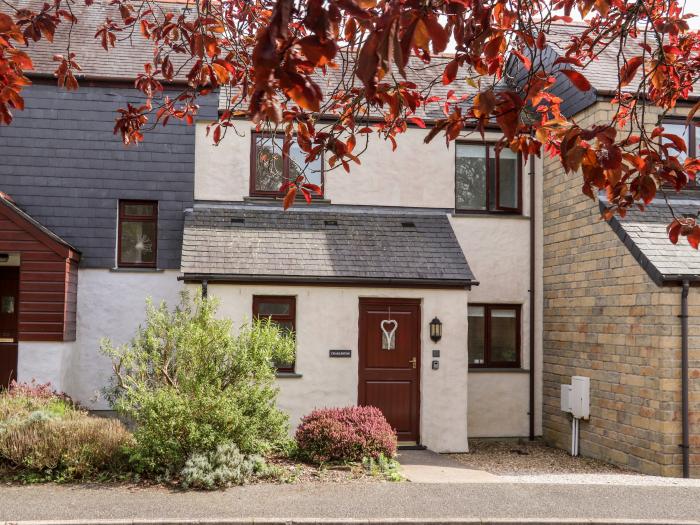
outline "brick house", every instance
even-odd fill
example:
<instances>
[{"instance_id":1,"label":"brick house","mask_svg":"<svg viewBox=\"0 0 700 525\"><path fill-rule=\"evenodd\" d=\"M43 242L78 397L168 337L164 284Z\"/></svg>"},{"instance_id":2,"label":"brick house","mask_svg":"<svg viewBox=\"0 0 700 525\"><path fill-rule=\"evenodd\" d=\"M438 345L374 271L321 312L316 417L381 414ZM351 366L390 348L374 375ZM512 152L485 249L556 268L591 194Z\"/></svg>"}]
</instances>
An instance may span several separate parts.
<instances>
[{"instance_id":1,"label":"brick house","mask_svg":"<svg viewBox=\"0 0 700 525\"><path fill-rule=\"evenodd\" d=\"M601 220L604 198L595 203L582 194L578 177L564 173L558 159L545 158L543 172L544 334L543 393L543 434L546 441L568 450L571 442L570 416L560 410L560 385L571 383L571 376L580 375L591 377L591 418L580 425L580 453L650 474L678 476L684 472L684 449L687 453L686 468L692 476L700 476L700 294L695 286L700 278L700 254L682 239L675 246L670 243L665 229L673 217L662 196L643 212L632 211L623 219L616 217L607 222ZM612 119L610 98L617 81L617 60L615 54L607 51L586 75L594 86L590 93L575 93L563 81L558 93L566 100L565 111L583 127ZM684 117L690 105L683 102L663 124L686 138L693 156L699 146L695 128L685 128ZM697 214L700 210L700 193L691 188L681 194L668 191L669 203L677 214ZM688 380L683 381L683 339L688 345ZM646 123L651 129L661 120L657 112L647 110ZM683 328L682 305L687 294L687 331ZM688 400L688 415L684 416L684 390ZM556 56L555 45L548 50L550 58ZM567 29L560 27L560 36L567 37Z\"/></svg>"}]
</instances>

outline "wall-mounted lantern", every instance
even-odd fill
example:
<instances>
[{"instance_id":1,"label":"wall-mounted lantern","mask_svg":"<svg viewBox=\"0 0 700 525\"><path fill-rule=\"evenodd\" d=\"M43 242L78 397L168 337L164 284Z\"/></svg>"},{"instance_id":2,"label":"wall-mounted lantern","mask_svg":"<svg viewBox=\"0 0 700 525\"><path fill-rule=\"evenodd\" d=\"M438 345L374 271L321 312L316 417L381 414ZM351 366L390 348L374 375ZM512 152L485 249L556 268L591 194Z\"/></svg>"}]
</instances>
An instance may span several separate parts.
<instances>
[{"instance_id":1,"label":"wall-mounted lantern","mask_svg":"<svg viewBox=\"0 0 700 525\"><path fill-rule=\"evenodd\" d=\"M440 320L436 317L429 323L430 331L430 337L433 342L437 342L441 339L442 335L442 324Z\"/></svg>"}]
</instances>

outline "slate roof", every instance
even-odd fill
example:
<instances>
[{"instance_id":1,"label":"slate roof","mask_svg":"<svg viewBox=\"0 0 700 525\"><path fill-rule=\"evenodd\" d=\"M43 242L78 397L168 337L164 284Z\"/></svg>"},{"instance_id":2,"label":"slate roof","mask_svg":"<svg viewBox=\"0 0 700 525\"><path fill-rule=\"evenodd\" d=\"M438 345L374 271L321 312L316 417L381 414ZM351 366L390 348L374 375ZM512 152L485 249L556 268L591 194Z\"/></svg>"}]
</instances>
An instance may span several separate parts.
<instances>
[{"instance_id":1,"label":"slate roof","mask_svg":"<svg viewBox=\"0 0 700 525\"><path fill-rule=\"evenodd\" d=\"M1 191L0 192L0 204L6 207L25 221L29 223L48 237L68 249L76 253L79 259L81 252L79 250L40 223L21 208L17 204L12 198L12 197Z\"/></svg>"},{"instance_id":2,"label":"slate roof","mask_svg":"<svg viewBox=\"0 0 700 525\"><path fill-rule=\"evenodd\" d=\"M444 212L354 207L310 208L300 204L285 212L276 204L270 206L238 204L223 205L195 204L194 208L186 212L181 269L185 280L222 280L234 282L270 282L367 283L393 285L421 285L463 287L477 284Z\"/></svg>"},{"instance_id":3,"label":"slate roof","mask_svg":"<svg viewBox=\"0 0 700 525\"><path fill-rule=\"evenodd\" d=\"M657 285L681 282L684 278L692 281L700 280L700 252L692 248L685 238L681 237L676 245L670 242L666 229L673 219L670 209L660 195L644 211L632 210L623 218L616 216L608 222L631 253ZM691 190L677 194L669 195L669 202L677 216L691 215L696 216L700 211L700 193ZM606 205L605 199L600 199L601 211Z\"/></svg>"},{"instance_id":4,"label":"slate roof","mask_svg":"<svg viewBox=\"0 0 700 525\"><path fill-rule=\"evenodd\" d=\"M83 2L75 2L71 8L79 21L73 28L70 38L71 51L76 53L76 59L81 68L78 77L102 79L133 80L138 74L143 72L143 64L153 60L153 44L142 37L139 30L130 35L117 32L117 44L106 52L100 44L100 40L95 38L96 32L108 17L120 23L121 19L117 5L109 5L108 0L99 0L89 7L85 6ZM65 54L70 25L64 21L59 25L54 38L54 43L50 43L43 39L38 42L32 42L28 52L34 64L34 72L43 75L53 76L58 63L53 60L55 54ZM29 8L40 11L46 0L17 0L12 4L18 9ZM169 11L181 12L184 7L172 1L159 3L163 9ZM175 69L184 62L184 56L172 53Z\"/></svg>"},{"instance_id":5,"label":"slate roof","mask_svg":"<svg viewBox=\"0 0 700 525\"><path fill-rule=\"evenodd\" d=\"M148 41L137 31L133 34L116 33L118 40L115 47L105 51L94 35L107 17L120 22L121 18L117 5L111 5L105 0L86 8L81 1L71 7L79 20L71 33L71 51L76 52L76 59L81 67L78 78L102 80L132 80L143 71L143 64L152 62L154 50L152 42ZM454 91L456 96L474 96L478 91L462 80L467 74L465 69L459 72L457 81L447 87L439 81L450 56L434 56L428 64L413 55L407 67L407 80L416 84L419 89L430 95L445 97L450 90ZM53 45L44 39L31 44L29 53L35 65L34 74L53 77L57 64L52 58L57 54L65 54L69 26L63 22L57 30ZM324 91L334 89L342 80L342 70L349 66L345 65L355 59L355 53L338 54L337 60L341 65L336 69L328 67L325 74L317 73L314 79ZM170 53L176 72L185 63L175 80L184 81L191 66L186 55ZM427 119L443 118L442 105L433 102L426 108L421 108L416 114ZM19 9L29 7L38 10L43 6L45 0L17 0L14 5ZM172 0L166 1L160 0L159 5L166 11L182 12L186 6ZM225 101L232 95L225 87L220 94L220 107L225 107ZM357 78L348 75L344 82L356 86L362 85ZM394 66L391 74L401 80L398 69Z\"/></svg>"}]
</instances>

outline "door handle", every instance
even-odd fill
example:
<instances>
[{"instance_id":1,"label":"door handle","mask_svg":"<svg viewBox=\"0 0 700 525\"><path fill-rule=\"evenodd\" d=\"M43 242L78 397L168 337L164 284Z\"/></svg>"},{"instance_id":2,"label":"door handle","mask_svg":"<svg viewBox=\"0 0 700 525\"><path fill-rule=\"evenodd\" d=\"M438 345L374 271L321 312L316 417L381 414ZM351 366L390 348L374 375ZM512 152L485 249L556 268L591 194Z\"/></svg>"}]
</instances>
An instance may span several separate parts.
<instances>
[{"instance_id":1,"label":"door handle","mask_svg":"<svg viewBox=\"0 0 700 525\"><path fill-rule=\"evenodd\" d=\"M417 359L418 358L414 357L413 358L409 360L409 364L411 364L413 369L416 369L417 365Z\"/></svg>"}]
</instances>

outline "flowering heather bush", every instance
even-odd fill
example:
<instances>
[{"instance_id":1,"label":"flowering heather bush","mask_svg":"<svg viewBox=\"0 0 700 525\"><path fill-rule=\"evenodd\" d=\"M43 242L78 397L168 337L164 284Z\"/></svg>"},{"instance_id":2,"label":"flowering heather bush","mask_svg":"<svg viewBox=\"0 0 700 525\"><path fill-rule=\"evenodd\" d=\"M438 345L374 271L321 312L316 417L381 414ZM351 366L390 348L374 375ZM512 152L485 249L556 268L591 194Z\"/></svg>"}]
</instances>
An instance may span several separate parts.
<instances>
[{"instance_id":1,"label":"flowering heather bush","mask_svg":"<svg viewBox=\"0 0 700 525\"><path fill-rule=\"evenodd\" d=\"M316 462L343 461L361 461L364 457L377 459L382 455L390 458L396 454L396 435L379 408L364 406L350 406L342 408L328 408L315 410L310 414L302 419L295 435L301 457Z\"/></svg>"},{"instance_id":2,"label":"flowering heather bush","mask_svg":"<svg viewBox=\"0 0 700 525\"><path fill-rule=\"evenodd\" d=\"M10 397L21 398L30 398L39 400L62 399L68 402L71 402L70 397L66 394L55 390L50 382L44 383L39 383L34 379L32 379L31 383L12 381L10 384L7 392Z\"/></svg>"}]
</instances>

